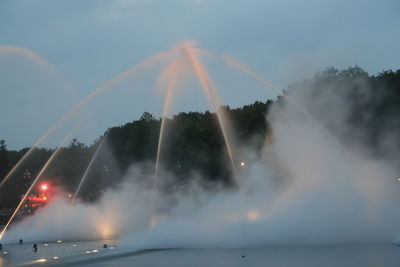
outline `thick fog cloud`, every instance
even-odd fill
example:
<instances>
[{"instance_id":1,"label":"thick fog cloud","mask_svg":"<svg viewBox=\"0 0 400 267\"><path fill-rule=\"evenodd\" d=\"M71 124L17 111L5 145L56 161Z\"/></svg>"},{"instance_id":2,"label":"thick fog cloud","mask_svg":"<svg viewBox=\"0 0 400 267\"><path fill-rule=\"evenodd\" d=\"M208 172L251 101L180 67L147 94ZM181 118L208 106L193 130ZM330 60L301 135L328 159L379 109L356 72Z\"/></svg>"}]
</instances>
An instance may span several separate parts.
<instances>
[{"instance_id":1,"label":"thick fog cloud","mask_svg":"<svg viewBox=\"0 0 400 267\"><path fill-rule=\"evenodd\" d=\"M301 98L294 94L289 96L290 101L296 101L296 106L291 103L275 105L268 118L272 126L272 136L264 145L261 156L257 157L247 150L246 165L237 169L241 185L237 191L222 189L212 192L204 190L197 182L199 178L194 175L192 184L182 187L176 184L174 192L162 193L150 186L157 179L158 184L168 184L175 179L164 171L157 177L145 174L143 166L132 166L123 183L116 189L109 190L97 203L72 205L64 200L60 199L15 226L6 234L5 241L11 243L23 237L26 241L71 239L117 238L119 246L128 250L149 248L204 247L239 247L281 244L316 244L393 242L399 232L400 216L397 211L400 198L400 183L396 180L400 169L389 161L366 154L359 148L368 145L352 139L354 146L342 146L344 139L339 140L324 127L333 121L337 132L360 131L345 122L347 115L351 110L345 98L339 94L312 96ZM314 105L319 112L318 122L299 107ZM341 104L342 108L334 117L326 107L331 101ZM360 136L362 132L348 137Z\"/></svg>"}]
</instances>

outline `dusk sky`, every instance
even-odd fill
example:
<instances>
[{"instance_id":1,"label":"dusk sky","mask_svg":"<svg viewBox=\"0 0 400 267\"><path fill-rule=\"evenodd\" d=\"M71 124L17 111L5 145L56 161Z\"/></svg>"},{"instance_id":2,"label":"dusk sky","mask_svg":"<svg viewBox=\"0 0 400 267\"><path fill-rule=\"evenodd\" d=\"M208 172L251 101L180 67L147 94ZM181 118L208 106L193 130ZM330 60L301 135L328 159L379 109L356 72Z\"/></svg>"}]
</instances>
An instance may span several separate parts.
<instances>
[{"instance_id":1,"label":"dusk sky","mask_svg":"<svg viewBox=\"0 0 400 267\"><path fill-rule=\"evenodd\" d=\"M82 1L55 0L0 0L0 138L5 140L9 149L18 149L31 145L61 116L82 98L117 75L146 59L177 44L183 40L194 40L198 47L233 57L250 66L259 74L281 88L286 88L291 82L308 77L327 67L345 68L349 66L359 65L371 74L376 74L384 70L400 68L400 0L367 1L321 0L298 1L276 0L267 1L253 0L89 0ZM120 125L139 118L144 111L152 112L156 117L162 116L163 92L153 86L161 69L154 67L104 93L89 106L90 125L83 127L75 136L89 144L109 127ZM220 91L223 104L235 107L276 97L276 93L239 73L216 59L202 58ZM176 102L173 113L190 110L203 111L210 108L194 83L188 83L188 88L183 88L181 96ZM47 60L54 68L17 50L3 49L7 46L19 47L32 51ZM54 146L59 144L54 137L43 146Z\"/></svg>"}]
</instances>

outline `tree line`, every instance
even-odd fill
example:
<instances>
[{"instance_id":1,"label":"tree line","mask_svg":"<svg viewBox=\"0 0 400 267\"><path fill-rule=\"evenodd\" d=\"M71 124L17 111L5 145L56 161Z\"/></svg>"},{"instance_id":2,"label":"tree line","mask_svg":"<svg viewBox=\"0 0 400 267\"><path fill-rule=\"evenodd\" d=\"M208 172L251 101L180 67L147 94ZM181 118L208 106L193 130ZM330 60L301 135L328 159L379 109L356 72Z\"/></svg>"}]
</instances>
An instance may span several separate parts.
<instances>
[{"instance_id":1,"label":"tree line","mask_svg":"<svg viewBox=\"0 0 400 267\"><path fill-rule=\"evenodd\" d=\"M283 95L274 100L259 101L239 108L222 107L231 120L235 141L240 146L251 147L255 152L260 151L267 135L271 134L271 128L266 118L273 105L283 105L287 94L294 92L306 92L308 97L318 99L318 95L332 93L343 95L351 108L346 118L349 123L366 133L362 138L364 143L368 144L372 153L383 155L380 142L388 132L394 133L392 145L400 149L399 131L400 127L400 70L395 71L389 70L375 75L370 75L359 67L355 66L341 71L334 68L329 68L316 74L311 78L296 82L290 85ZM214 112L182 112L167 119L167 133L161 156L162 167L175 175L176 183L184 184L195 173L199 174L205 186L232 186L232 172L224 141ZM131 165L137 163L142 163L144 171L154 172L154 163L156 159L161 120L146 111L139 119L107 130L106 143L101 149L87 177L88 183L83 189L81 197L86 200L95 199L103 189L118 183ZM50 181L68 192L74 192L94 153L102 141L103 135L89 145L83 144L74 138L67 147L62 147L54 162L43 175L42 179ZM0 207L14 207L26 189L26 178L23 174L28 170L33 180L55 149L35 148L32 156L26 160L5 185L7 189L0 192ZM7 149L6 141L0 140L0 180L2 180L10 170L30 148L25 148L17 151ZM351 140L352 133L338 133L333 125L326 124L326 128L344 142ZM317 120L320 114L317 104L302 107ZM341 108L340 103L332 102L327 108L335 112Z\"/></svg>"}]
</instances>

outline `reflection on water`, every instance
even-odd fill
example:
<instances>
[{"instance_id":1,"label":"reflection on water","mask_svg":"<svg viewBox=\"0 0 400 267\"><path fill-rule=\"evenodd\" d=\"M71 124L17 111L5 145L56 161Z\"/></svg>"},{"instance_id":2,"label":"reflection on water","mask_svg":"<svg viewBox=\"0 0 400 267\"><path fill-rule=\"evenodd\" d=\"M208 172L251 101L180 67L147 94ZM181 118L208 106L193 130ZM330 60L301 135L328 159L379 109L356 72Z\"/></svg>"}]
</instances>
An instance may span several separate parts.
<instances>
[{"instance_id":1,"label":"reflection on water","mask_svg":"<svg viewBox=\"0 0 400 267\"><path fill-rule=\"evenodd\" d=\"M111 259L82 264L79 266L92 267L134 266L153 266L176 267L187 267L189 262L191 267L215 266L226 267L253 266L251 267L277 266L318 267L322 266L327 267L352 267L356 266L371 267L399 267L400 259L400 248L392 245L326 245L324 246L275 246L255 248L239 249L188 249L157 251L142 254L137 256L121 257L115 257Z\"/></svg>"},{"instance_id":2,"label":"reflection on water","mask_svg":"<svg viewBox=\"0 0 400 267\"><path fill-rule=\"evenodd\" d=\"M151 249L133 252L127 247L115 247L115 241L94 241L51 243L38 244L38 253L33 253L31 249L32 244L22 246L18 245L7 245L8 254L0 256L0 267L28 265L42 265L41 259L46 259L46 265L55 266L59 264L92 267L139 266L187 267L189 262L192 267L215 266L227 267L252 266L256 267L273 266L285 266L308 267L318 266L331 267L351 267L355 266L372 267L378 266L387 267L399 267L400 259L400 247L388 244L360 245L333 245L311 246L273 246L237 249L189 249L155 250ZM103 249L104 244L109 246Z\"/></svg>"},{"instance_id":3,"label":"reflection on water","mask_svg":"<svg viewBox=\"0 0 400 267\"><path fill-rule=\"evenodd\" d=\"M32 250L33 243L24 243L23 245L15 244L3 244L4 249L2 253L8 253L0 256L0 267L11 266L22 266L41 265L45 263L50 265L59 263L68 259L74 261L82 257L87 250L100 252L97 254L107 254L109 250L103 249L104 244L115 247L115 240L99 240L95 241L89 241L69 242L65 241L59 242L37 242L37 253Z\"/></svg>"}]
</instances>

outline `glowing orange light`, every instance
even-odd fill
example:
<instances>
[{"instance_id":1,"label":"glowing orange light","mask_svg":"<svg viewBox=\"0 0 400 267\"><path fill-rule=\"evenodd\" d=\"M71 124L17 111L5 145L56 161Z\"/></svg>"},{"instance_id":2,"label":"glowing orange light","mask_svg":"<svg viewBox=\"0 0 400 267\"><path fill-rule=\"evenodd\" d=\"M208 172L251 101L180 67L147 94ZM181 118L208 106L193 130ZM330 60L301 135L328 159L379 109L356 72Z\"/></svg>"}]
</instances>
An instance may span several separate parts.
<instances>
[{"instance_id":1,"label":"glowing orange light","mask_svg":"<svg viewBox=\"0 0 400 267\"><path fill-rule=\"evenodd\" d=\"M71 198L72 196L72 194L68 194L68 197Z\"/></svg>"},{"instance_id":2,"label":"glowing orange light","mask_svg":"<svg viewBox=\"0 0 400 267\"><path fill-rule=\"evenodd\" d=\"M113 228L107 223L102 223L104 224L100 224L98 229L103 239L109 239L113 234Z\"/></svg>"},{"instance_id":3,"label":"glowing orange light","mask_svg":"<svg viewBox=\"0 0 400 267\"><path fill-rule=\"evenodd\" d=\"M255 209L248 211L246 215L247 220L251 222L254 222L259 220L261 216L260 212L257 210L253 210Z\"/></svg>"},{"instance_id":4,"label":"glowing orange light","mask_svg":"<svg viewBox=\"0 0 400 267\"><path fill-rule=\"evenodd\" d=\"M42 188L40 189L44 191L48 189L48 185L46 184L42 184L40 188Z\"/></svg>"},{"instance_id":5,"label":"glowing orange light","mask_svg":"<svg viewBox=\"0 0 400 267\"><path fill-rule=\"evenodd\" d=\"M43 197L43 200L47 200L47 197Z\"/></svg>"}]
</instances>

